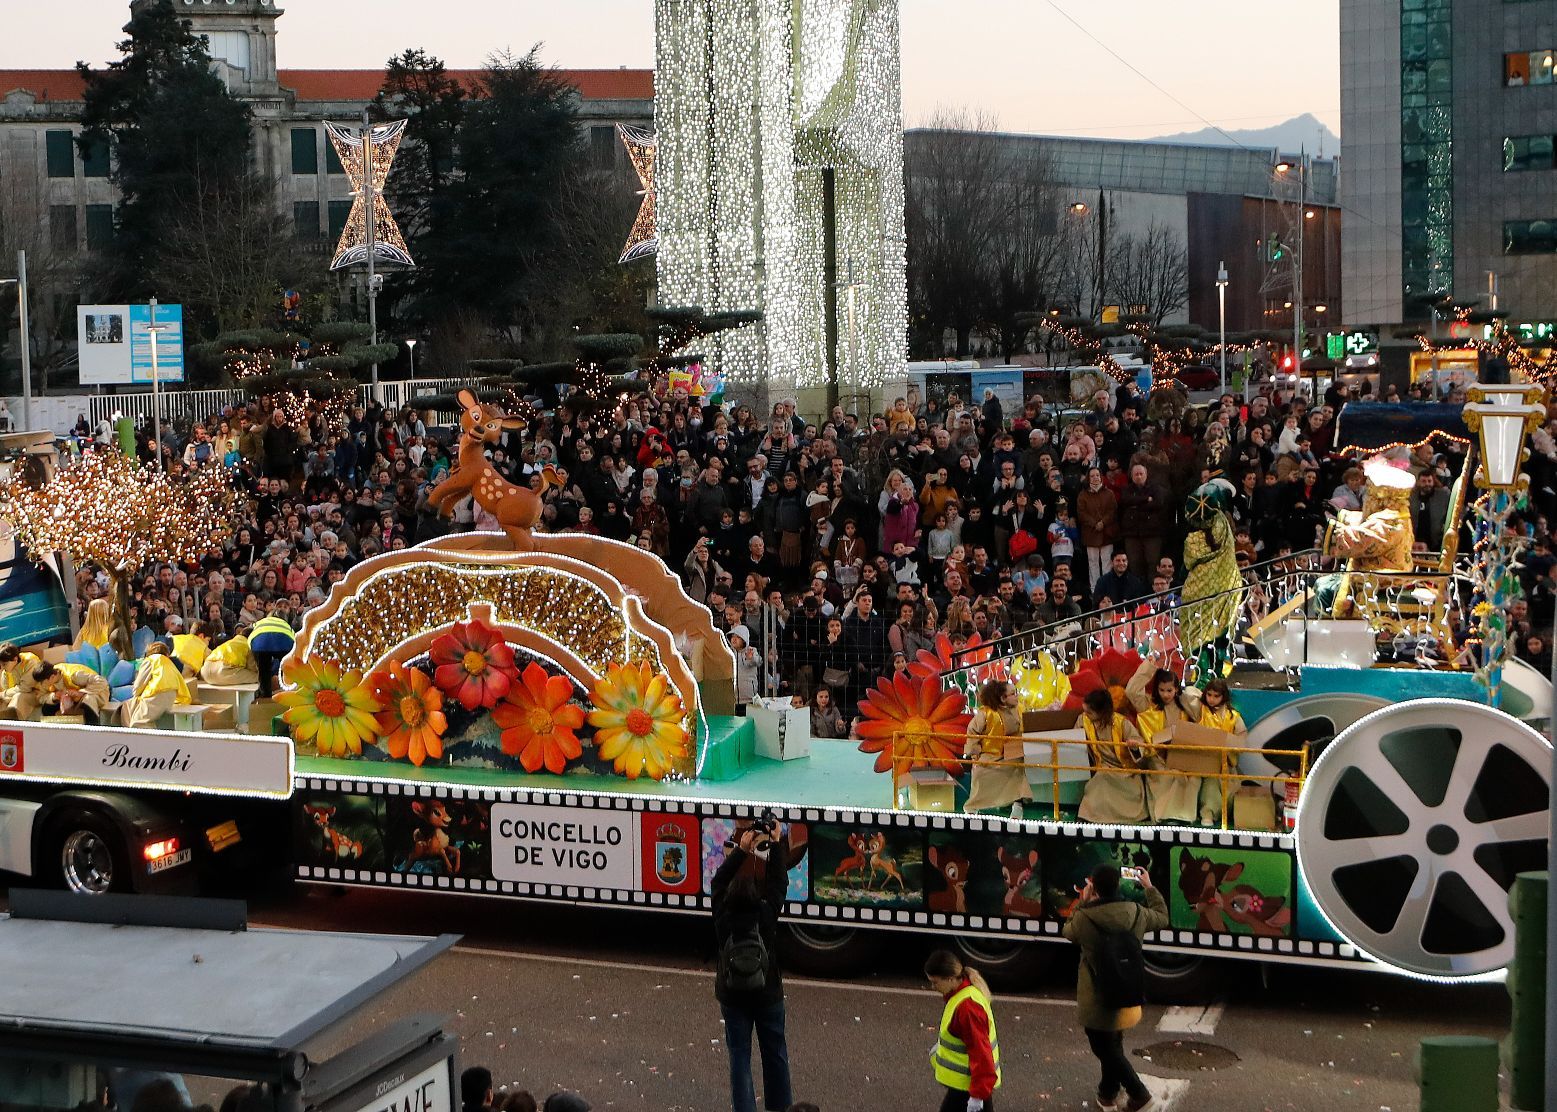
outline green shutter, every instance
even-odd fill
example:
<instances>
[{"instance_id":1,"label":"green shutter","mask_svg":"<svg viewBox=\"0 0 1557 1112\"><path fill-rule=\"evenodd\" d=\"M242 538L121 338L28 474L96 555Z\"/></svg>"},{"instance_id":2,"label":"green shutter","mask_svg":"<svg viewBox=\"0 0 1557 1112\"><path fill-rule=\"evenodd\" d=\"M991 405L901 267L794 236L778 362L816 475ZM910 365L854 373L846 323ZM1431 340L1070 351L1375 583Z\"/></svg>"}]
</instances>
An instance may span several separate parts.
<instances>
[{"instance_id":1,"label":"green shutter","mask_svg":"<svg viewBox=\"0 0 1557 1112\"><path fill-rule=\"evenodd\" d=\"M329 201L328 209L329 227L329 235L332 240L338 240L345 228L353 202L349 199L338 199Z\"/></svg>"},{"instance_id":2,"label":"green shutter","mask_svg":"<svg viewBox=\"0 0 1557 1112\"><path fill-rule=\"evenodd\" d=\"M107 142L97 142L90 145L82 157L83 173L86 178L105 178L109 176L110 163L109 154L109 148Z\"/></svg>"},{"instance_id":3,"label":"green shutter","mask_svg":"<svg viewBox=\"0 0 1557 1112\"><path fill-rule=\"evenodd\" d=\"M317 132L311 128L291 128L292 164L292 174L297 175L315 175L318 171L317 148Z\"/></svg>"},{"instance_id":4,"label":"green shutter","mask_svg":"<svg viewBox=\"0 0 1557 1112\"><path fill-rule=\"evenodd\" d=\"M319 204L315 201L294 202L293 208L295 235L299 241L314 241L320 238L319 217Z\"/></svg>"},{"instance_id":5,"label":"green shutter","mask_svg":"<svg viewBox=\"0 0 1557 1112\"><path fill-rule=\"evenodd\" d=\"M74 134L67 130L61 131L51 130L46 133L47 173L49 178L73 178L75 169Z\"/></svg>"},{"instance_id":6,"label":"green shutter","mask_svg":"<svg viewBox=\"0 0 1557 1112\"><path fill-rule=\"evenodd\" d=\"M339 175L344 175L345 171L339 158L334 142L327 139L326 146L326 169L328 174Z\"/></svg>"},{"instance_id":7,"label":"green shutter","mask_svg":"<svg viewBox=\"0 0 1557 1112\"><path fill-rule=\"evenodd\" d=\"M86 205L85 212L86 245L89 250L100 250L108 247L112 244L115 234L113 205Z\"/></svg>"}]
</instances>

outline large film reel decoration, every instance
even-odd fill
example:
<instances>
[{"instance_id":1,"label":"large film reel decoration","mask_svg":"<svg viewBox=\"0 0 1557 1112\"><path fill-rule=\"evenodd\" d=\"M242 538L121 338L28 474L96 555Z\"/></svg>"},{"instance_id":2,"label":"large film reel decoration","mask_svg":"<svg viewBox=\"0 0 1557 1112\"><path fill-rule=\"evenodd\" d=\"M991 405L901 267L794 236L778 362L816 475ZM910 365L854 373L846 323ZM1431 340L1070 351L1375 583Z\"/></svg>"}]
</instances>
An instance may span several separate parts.
<instances>
[{"instance_id":1,"label":"large film reel decoration","mask_svg":"<svg viewBox=\"0 0 1557 1112\"><path fill-rule=\"evenodd\" d=\"M1317 758L1336 736L1365 716L1390 704L1386 700L1375 696L1344 693L1300 696L1250 723L1248 747L1254 749L1297 751L1308 745L1311 762ZM1297 757L1271 756L1251 752L1240 755L1239 768L1244 775L1273 777L1295 775L1299 769Z\"/></svg>"},{"instance_id":2,"label":"large film reel decoration","mask_svg":"<svg viewBox=\"0 0 1557 1112\"><path fill-rule=\"evenodd\" d=\"M1466 701L1430 699L1394 705L1366 716L1337 737L1310 772L1297 821L1298 863L1317 905L1341 935L1366 954L1406 972L1433 979L1463 979L1505 968L1513 955L1513 930L1506 895L1517 871L1545 868L1551 747L1538 732L1498 710Z\"/></svg>"}]
</instances>

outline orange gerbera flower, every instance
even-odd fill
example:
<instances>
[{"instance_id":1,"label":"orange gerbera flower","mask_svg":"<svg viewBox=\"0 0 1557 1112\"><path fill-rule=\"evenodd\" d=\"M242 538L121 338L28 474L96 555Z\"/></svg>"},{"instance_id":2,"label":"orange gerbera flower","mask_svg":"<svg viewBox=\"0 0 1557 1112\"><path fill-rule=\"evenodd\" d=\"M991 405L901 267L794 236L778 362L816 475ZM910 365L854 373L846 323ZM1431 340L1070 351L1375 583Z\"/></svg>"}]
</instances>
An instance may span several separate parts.
<instances>
[{"instance_id":1,"label":"orange gerbera flower","mask_svg":"<svg viewBox=\"0 0 1557 1112\"><path fill-rule=\"evenodd\" d=\"M644 774L658 781L674 769L676 763L690 756L691 740L683 724L684 709L681 699L670 687L667 675L653 674L647 662L608 666L606 676L598 681L592 692L593 709L588 714L588 722L596 728L594 741L601 758L614 761L615 770L633 780Z\"/></svg>"},{"instance_id":2,"label":"orange gerbera flower","mask_svg":"<svg viewBox=\"0 0 1557 1112\"><path fill-rule=\"evenodd\" d=\"M498 631L478 620L455 624L450 632L440 636L431 643L430 658L435 667L434 681L445 694L457 698L466 709L491 708L506 695L517 677L513 651Z\"/></svg>"},{"instance_id":3,"label":"orange gerbera flower","mask_svg":"<svg viewBox=\"0 0 1557 1112\"><path fill-rule=\"evenodd\" d=\"M423 671L390 661L384 669L371 673L367 678L368 685L384 709L375 718L387 752L396 759L409 758L414 765L421 766L428 757L439 759L443 756L442 737L447 728L447 719L442 709L443 697Z\"/></svg>"},{"instance_id":4,"label":"orange gerbera flower","mask_svg":"<svg viewBox=\"0 0 1557 1112\"><path fill-rule=\"evenodd\" d=\"M1143 660L1135 651L1123 652L1109 648L1101 654L1083 661L1070 676L1070 693L1063 705L1064 710L1074 710L1079 714L1083 709L1085 696L1093 690L1106 689L1112 696L1115 709L1133 723L1135 719L1135 708L1126 694L1126 686Z\"/></svg>"},{"instance_id":5,"label":"orange gerbera flower","mask_svg":"<svg viewBox=\"0 0 1557 1112\"><path fill-rule=\"evenodd\" d=\"M859 706L863 721L858 728L862 752L876 753L875 771L901 774L912 769L939 765L955 776L963 770L958 763L970 718L964 693L948 690L938 678L913 678L901 675L891 678L881 678Z\"/></svg>"},{"instance_id":6,"label":"orange gerbera flower","mask_svg":"<svg viewBox=\"0 0 1557 1112\"><path fill-rule=\"evenodd\" d=\"M573 684L566 676L548 674L539 664L532 662L527 665L504 699L493 708L493 718L501 729L500 742L503 752L519 758L526 772L535 772L543 766L552 773L562 774L568 760L582 756L582 745L575 732L584 724L585 717L582 708L572 704Z\"/></svg>"}]
</instances>

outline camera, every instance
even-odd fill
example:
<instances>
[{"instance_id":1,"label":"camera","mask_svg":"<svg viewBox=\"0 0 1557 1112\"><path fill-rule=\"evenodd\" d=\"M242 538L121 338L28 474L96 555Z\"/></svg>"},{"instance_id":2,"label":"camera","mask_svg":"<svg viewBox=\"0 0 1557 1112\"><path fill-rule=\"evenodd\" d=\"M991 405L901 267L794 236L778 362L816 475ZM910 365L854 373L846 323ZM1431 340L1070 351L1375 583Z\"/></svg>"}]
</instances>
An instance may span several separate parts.
<instances>
[{"instance_id":1,"label":"camera","mask_svg":"<svg viewBox=\"0 0 1557 1112\"><path fill-rule=\"evenodd\" d=\"M759 831L761 835L752 847L755 853L765 853L771 850L780 832L780 821L771 809L767 809L751 821L750 829ZM738 829L734 836L724 841L724 848L728 851L737 847L739 837L746 832Z\"/></svg>"}]
</instances>

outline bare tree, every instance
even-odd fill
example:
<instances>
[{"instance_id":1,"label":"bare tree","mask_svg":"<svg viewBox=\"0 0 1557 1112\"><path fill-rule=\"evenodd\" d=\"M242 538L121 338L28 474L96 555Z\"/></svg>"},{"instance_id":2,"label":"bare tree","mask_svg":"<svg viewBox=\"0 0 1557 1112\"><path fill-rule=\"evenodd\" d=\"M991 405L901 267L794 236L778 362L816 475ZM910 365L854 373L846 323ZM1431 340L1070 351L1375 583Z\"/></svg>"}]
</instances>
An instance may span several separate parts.
<instances>
[{"instance_id":1,"label":"bare tree","mask_svg":"<svg viewBox=\"0 0 1557 1112\"><path fill-rule=\"evenodd\" d=\"M966 356L971 336L988 314L988 261L1001 234L997 205L990 204L1000 182L1001 145L992 116L940 108L925 129L910 132L905 139L905 204L910 312L936 333L949 329L955 331L957 355Z\"/></svg>"},{"instance_id":2,"label":"bare tree","mask_svg":"<svg viewBox=\"0 0 1557 1112\"><path fill-rule=\"evenodd\" d=\"M1189 291L1187 248L1182 239L1170 228L1153 221L1141 235L1125 234L1113 245L1109 253L1109 276L1111 287L1128 313L1145 317L1153 327L1160 327L1166 318L1188 305Z\"/></svg>"},{"instance_id":3,"label":"bare tree","mask_svg":"<svg viewBox=\"0 0 1557 1112\"><path fill-rule=\"evenodd\" d=\"M1060 295L1068 248L1059 218L1061 204L1047 161L1039 155L1022 155L1009 143L997 163L1000 180L989 198L998 230L985 260L987 300L982 327L1008 364L1014 355L1027 349L1032 332L1031 313L1054 307Z\"/></svg>"},{"instance_id":4,"label":"bare tree","mask_svg":"<svg viewBox=\"0 0 1557 1112\"><path fill-rule=\"evenodd\" d=\"M52 374L68 369L74 363L75 307L82 299L87 275L83 258L76 250L74 221L58 230L59 241L50 225L48 210L28 175L11 176L0 191L0 272L11 273L17 251L26 251L29 283L29 334L33 372L39 392L48 390ZM0 336L17 330L17 304L14 296L0 299ZM7 354L19 362L19 350L14 343L7 345Z\"/></svg>"}]
</instances>

